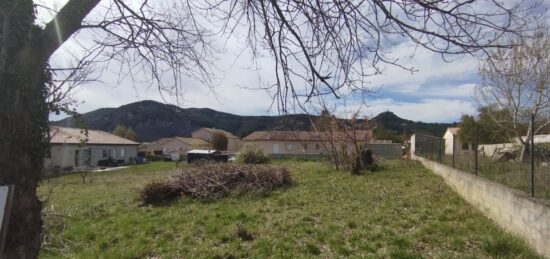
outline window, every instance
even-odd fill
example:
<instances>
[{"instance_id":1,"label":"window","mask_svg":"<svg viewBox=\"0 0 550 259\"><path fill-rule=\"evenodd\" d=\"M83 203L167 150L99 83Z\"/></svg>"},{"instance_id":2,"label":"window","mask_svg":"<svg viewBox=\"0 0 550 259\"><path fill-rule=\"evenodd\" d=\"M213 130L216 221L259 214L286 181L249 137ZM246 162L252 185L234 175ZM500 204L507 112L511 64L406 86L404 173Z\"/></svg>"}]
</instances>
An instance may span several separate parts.
<instances>
[{"instance_id":1,"label":"window","mask_svg":"<svg viewBox=\"0 0 550 259\"><path fill-rule=\"evenodd\" d=\"M293 149L293 143L287 143L286 146L286 150L290 151L291 150Z\"/></svg>"},{"instance_id":2,"label":"window","mask_svg":"<svg viewBox=\"0 0 550 259\"><path fill-rule=\"evenodd\" d=\"M303 145L303 149L306 150L308 149L308 144L306 143L304 144Z\"/></svg>"},{"instance_id":3,"label":"window","mask_svg":"<svg viewBox=\"0 0 550 259\"><path fill-rule=\"evenodd\" d=\"M102 152L102 156L103 158L107 158L109 155L109 150L105 149L103 149Z\"/></svg>"},{"instance_id":4,"label":"window","mask_svg":"<svg viewBox=\"0 0 550 259\"><path fill-rule=\"evenodd\" d=\"M122 148L120 150L120 157L124 157L125 155L125 150L126 149Z\"/></svg>"},{"instance_id":5,"label":"window","mask_svg":"<svg viewBox=\"0 0 550 259\"><path fill-rule=\"evenodd\" d=\"M320 145L318 143L315 145L315 149L318 150L320 149Z\"/></svg>"},{"instance_id":6,"label":"window","mask_svg":"<svg viewBox=\"0 0 550 259\"><path fill-rule=\"evenodd\" d=\"M469 144L462 144L462 150L468 150L469 148Z\"/></svg>"}]
</instances>

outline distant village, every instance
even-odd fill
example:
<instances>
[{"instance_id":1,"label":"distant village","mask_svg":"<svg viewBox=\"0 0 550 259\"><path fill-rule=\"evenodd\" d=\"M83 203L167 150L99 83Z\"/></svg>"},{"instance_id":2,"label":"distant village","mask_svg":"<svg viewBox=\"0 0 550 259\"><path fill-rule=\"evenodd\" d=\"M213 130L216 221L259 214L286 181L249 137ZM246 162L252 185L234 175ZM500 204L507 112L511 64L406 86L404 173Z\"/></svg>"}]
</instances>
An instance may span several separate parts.
<instances>
[{"instance_id":1,"label":"distant village","mask_svg":"<svg viewBox=\"0 0 550 259\"><path fill-rule=\"evenodd\" d=\"M327 138L326 134L309 131L255 131L242 139L227 131L221 129L207 128L199 128L192 132L190 136L184 137L177 136L140 143L100 130L86 130L75 128L52 126L50 142L50 153L46 161L46 167L56 172L86 170L104 167L140 163L151 159L176 161L185 160L190 153L210 153L218 152L233 157L243 149L259 149L265 154L273 157L298 156L304 157L311 156L322 156L327 153ZM390 140L377 140L373 138L372 130L362 130L357 132L358 139L379 153L395 158L402 157L402 143L394 143ZM215 150L212 141L214 133L222 133L227 139L227 146L225 150Z\"/></svg>"},{"instance_id":2,"label":"distant village","mask_svg":"<svg viewBox=\"0 0 550 259\"><path fill-rule=\"evenodd\" d=\"M46 160L46 167L50 173L58 174L64 172L88 170L160 160L169 161L177 161L188 160L188 154L225 154L230 161L242 150L249 149L256 149L271 157L320 157L327 154L327 145L328 137L324 134L312 131L256 131L241 139L230 132L221 129L209 128L198 128L189 135L184 137L178 136L158 139L153 141L139 143L104 131L52 126L50 142L50 151ZM394 143L390 140L375 139L372 130L361 130L358 135L359 141L367 145L376 156L386 159L395 159L405 155L406 149L411 149L412 153L420 151L425 147L408 147L408 140L403 143ZM449 127L442 136L441 155L447 155L458 154L462 155L474 152L476 143L463 143L458 136L459 127ZM479 150L482 155L499 158L513 152L520 142L516 143L504 143L479 145ZM212 143L214 133L223 134L227 139L227 144L225 150L216 150ZM550 135L535 135L535 143L543 143L550 142ZM415 136L413 133L411 137L414 143Z\"/></svg>"}]
</instances>

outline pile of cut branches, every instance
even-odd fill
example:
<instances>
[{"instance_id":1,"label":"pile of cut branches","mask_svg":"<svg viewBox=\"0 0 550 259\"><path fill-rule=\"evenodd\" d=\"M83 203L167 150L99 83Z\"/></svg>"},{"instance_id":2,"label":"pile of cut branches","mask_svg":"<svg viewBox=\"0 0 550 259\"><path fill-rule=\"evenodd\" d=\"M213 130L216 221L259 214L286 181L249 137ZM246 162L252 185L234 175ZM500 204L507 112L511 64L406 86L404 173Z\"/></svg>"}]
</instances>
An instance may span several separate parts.
<instances>
[{"instance_id":1,"label":"pile of cut branches","mask_svg":"<svg viewBox=\"0 0 550 259\"><path fill-rule=\"evenodd\" d=\"M182 173L173 177L163 184L156 182L144 186L140 193L140 197L144 203L149 204L160 202L168 198L174 197L174 194L184 195L203 200L217 199L233 195L251 194L262 195L269 193L275 188L288 186L292 183L288 170L282 167L278 167L254 165L245 165L216 163L214 164L206 164L199 167L192 167L184 169ZM158 193L154 191L158 188Z\"/></svg>"}]
</instances>

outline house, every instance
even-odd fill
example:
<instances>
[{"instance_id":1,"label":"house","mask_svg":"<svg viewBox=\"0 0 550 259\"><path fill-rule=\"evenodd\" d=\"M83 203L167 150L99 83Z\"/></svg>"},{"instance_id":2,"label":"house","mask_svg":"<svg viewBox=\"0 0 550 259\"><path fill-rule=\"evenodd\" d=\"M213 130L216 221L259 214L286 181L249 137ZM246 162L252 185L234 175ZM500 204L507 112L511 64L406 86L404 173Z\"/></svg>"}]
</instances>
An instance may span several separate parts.
<instances>
[{"instance_id":1,"label":"house","mask_svg":"<svg viewBox=\"0 0 550 259\"><path fill-rule=\"evenodd\" d=\"M244 148L254 148L261 149L265 154L280 155L306 155L325 154L327 153L326 148L331 134L323 132L301 131L256 131L242 139ZM372 139L372 131L362 130L360 131L356 131L358 139L368 142ZM333 133L335 138L343 139L345 137L343 133Z\"/></svg>"},{"instance_id":2,"label":"house","mask_svg":"<svg viewBox=\"0 0 550 259\"><path fill-rule=\"evenodd\" d=\"M445 144L445 154L448 155L452 155L454 150L455 155L456 154L462 154L471 152L475 149L474 148L473 144L469 143L462 143L458 136L458 131L459 133L460 128L456 127L449 127L445 132L443 136L443 137Z\"/></svg>"},{"instance_id":3,"label":"house","mask_svg":"<svg viewBox=\"0 0 550 259\"><path fill-rule=\"evenodd\" d=\"M228 142L227 151L232 152L237 152L240 150L241 146L241 142L240 138L227 131L219 129L209 128L199 128L191 133L192 138L202 139L203 140L209 143L212 141L212 136L214 132L220 132L226 135L228 139Z\"/></svg>"},{"instance_id":4,"label":"house","mask_svg":"<svg viewBox=\"0 0 550 259\"><path fill-rule=\"evenodd\" d=\"M537 135L534 135L533 138L535 144L550 143L550 134L541 134ZM525 141L526 140L527 140L529 136L521 136L521 139ZM515 137L517 138L514 139L516 143L521 143L519 138ZM530 141L529 139L528 141Z\"/></svg>"},{"instance_id":5,"label":"house","mask_svg":"<svg viewBox=\"0 0 550 259\"><path fill-rule=\"evenodd\" d=\"M98 166L101 160L114 159L119 163L124 164L133 162L137 154L138 143L100 130L86 130L75 128L71 128L52 126L50 129L50 151L46 160L46 166L52 168L59 168L67 170L77 170L81 168Z\"/></svg>"},{"instance_id":6,"label":"house","mask_svg":"<svg viewBox=\"0 0 550 259\"><path fill-rule=\"evenodd\" d=\"M147 143L143 143L139 148L140 152L143 152L147 154L153 154L157 155L166 154L176 154L185 155L190 150L199 148L206 149L212 149L212 145L208 143L201 139L195 138L173 137L169 138L164 138L151 142Z\"/></svg>"}]
</instances>

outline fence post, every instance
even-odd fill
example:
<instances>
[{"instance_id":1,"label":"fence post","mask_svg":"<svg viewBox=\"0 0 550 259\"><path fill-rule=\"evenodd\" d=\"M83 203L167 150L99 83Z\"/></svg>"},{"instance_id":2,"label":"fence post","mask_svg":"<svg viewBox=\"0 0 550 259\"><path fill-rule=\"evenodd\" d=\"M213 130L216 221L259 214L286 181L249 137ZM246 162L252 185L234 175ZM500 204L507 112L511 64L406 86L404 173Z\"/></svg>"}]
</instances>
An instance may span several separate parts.
<instances>
[{"instance_id":1,"label":"fence post","mask_svg":"<svg viewBox=\"0 0 550 259\"><path fill-rule=\"evenodd\" d=\"M476 142L474 147L475 163L475 174L477 177L478 173L478 149L479 135L479 126L477 126L476 129Z\"/></svg>"},{"instance_id":2,"label":"fence post","mask_svg":"<svg viewBox=\"0 0 550 259\"><path fill-rule=\"evenodd\" d=\"M455 168L455 158L456 140L455 142L456 135L454 134L452 134L453 138L452 136L453 141L452 146L452 167Z\"/></svg>"},{"instance_id":3,"label":"fence post","mask_svg":"<svg viewBox=\"0 0 550 259\"><path fill-rule=\"evenodd\" d=\"M424 158L430 159L430 152L428 152L428 137L424 136L424 147L425 145L426 149L424 149Z\"/></svg>"},{"instance_id":4,"label":"fence post","mask_svg":"<svg viewBox=\"0 0 550 259\"><path fill-rule=\"evenodd\" d=\"M534 197L535 195L535 169L534 152L535 148L534 137L534 123L535 117L534 112L531 117L531 126L530 124L531 130L531 134L530 139L531 137L530 156L530 163L531 181L531 196Z\"/></svg>"},{"instance_id":5,"label":"fence post","mask_svg":"<svg viewBox=\"0 0 550 259\"><path fill-rule=\"evenodd\" d=\"M442 157L443 159L442 152L442 145L443 147L442 143L443 139L439 139L439 151L438 149L439 153L439 163L442 163Z\"/></svg>"}]
</instances>

